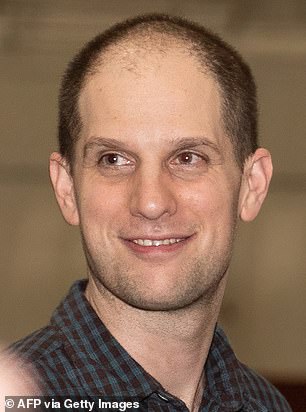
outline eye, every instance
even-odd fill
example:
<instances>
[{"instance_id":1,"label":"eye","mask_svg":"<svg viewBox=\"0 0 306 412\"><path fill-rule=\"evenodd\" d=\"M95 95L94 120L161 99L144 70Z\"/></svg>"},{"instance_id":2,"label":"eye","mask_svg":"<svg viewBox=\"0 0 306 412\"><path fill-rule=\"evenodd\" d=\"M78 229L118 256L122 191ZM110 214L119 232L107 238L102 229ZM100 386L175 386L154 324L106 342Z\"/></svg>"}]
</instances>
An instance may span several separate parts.
<instances>
[{"instance_id":1,"label":"eye","mask_svg":"<svg viewBox=\"0 0 306 412\"><path fill-rule=\"evenodd\" d=\"M123 156L117 153L107 153L102 156L99 161L99 164L103 166L123 166L131 164L131 161Z\"/></svg>"},{"instance_id":2,"label":"eye","mask_svg":"<svg viewBox=\"0 0 306 412\"><path fill-rule=\"evenodd\" d=\"M179 165L188 165L192 166L194 165L198 165L201 163L206 163L208 159L207 159L202 155L197 154L192 152L182 152L184 153L180 153L174 160L173 163Z\"/></svg>"}]
</instances>

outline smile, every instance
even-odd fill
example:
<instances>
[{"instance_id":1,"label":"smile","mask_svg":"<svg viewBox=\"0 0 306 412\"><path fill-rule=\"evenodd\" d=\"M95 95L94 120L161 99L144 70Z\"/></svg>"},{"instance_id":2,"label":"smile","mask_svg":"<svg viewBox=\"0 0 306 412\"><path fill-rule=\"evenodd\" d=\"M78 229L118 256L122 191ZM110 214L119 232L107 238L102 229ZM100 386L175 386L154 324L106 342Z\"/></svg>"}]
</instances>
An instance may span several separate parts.
<instances>
[{"instance_id":1,"label":"smile","mask_svg":"<svg viewBox=\"0 0 306 412\"><path fill-rule=\"evenodd\" d=\"M170 238L168 239L159 240L143 239L135 239L131 241L134 243L143 246L156 246L156 247L164 245L171 245L177 243L178 243L184 240L183 238Z\"/></svg>"}]
</instances>

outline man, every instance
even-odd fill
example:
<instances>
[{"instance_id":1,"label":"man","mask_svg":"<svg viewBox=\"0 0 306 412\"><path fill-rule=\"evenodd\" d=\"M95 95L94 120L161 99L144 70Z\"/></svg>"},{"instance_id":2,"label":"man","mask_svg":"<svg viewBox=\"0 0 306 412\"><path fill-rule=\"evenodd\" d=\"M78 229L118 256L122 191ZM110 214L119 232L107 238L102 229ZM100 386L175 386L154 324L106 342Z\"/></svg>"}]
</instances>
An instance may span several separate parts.
<instances>
[{"instance_id":1,"label":"man","mask_svg":"<svg viewBox=\"0 0 306 412\"><path fill-rule=\"evenodd\" d=\"M147 15L123 22L98 36L85 46L70 64L64 77L60 94L59 138L60 152L50 155L50 174L56 197L64 218L70 225L79 225L88 268L88 281L77 282L53 316L50 325L13 346L35 369L42 394L138 398L140 407L155 411L290 411L289 405L273 386L237 360L223 332L216 324L224 292L238 219L251 222L258 214L267 192L272 173L271 157L268 151L257 146L257 121L255 85L249 68L232 48L204 28L182 19L160 15Z\"/></svg>"},{"instance_id":2,"label":"man","mask_svg":"<svg viewBox=\"0 0 306 412\"><path fill-rule=\"evenodd\" d=\"M7 395L12 396L32 396L36 394L38 396L39 392L33 381L31 377L31 369L26 370L23 366L22 362L18 358L10 356L1 351L0 356L0 362L1 366L0 373L0 412L5 412L5 398ZM7 405L10 405L10 401L8 401Z\"/></svg>"}]
</instances>

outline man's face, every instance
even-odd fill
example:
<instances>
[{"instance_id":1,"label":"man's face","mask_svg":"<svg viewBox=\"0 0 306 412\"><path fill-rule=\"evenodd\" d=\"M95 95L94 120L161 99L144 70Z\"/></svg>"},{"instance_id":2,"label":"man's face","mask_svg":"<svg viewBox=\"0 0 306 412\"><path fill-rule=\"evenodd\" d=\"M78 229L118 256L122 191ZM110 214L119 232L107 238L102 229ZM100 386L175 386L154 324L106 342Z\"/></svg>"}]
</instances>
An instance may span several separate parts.
<instances>
[{"instance_id":1,"label":"man's face","mask_svg":"<svg viewBox=\"0 0 306 412\"><path fill-rule=\"evenodd\" d=\"M202 73L192 58L175 51L149 57L137 63L136 69L124 68L122 63L109 63L90 78L80 97L80 115L83 123L81 136L76 146L76 158L74 168L74 189L77 201L78 219L81 229L84 248L91 272L109 292L129 305L148 310L170 310L187 306L203 297L209 297L216 289L228 267L236 224L240 182L240 171L235 161L231 145L223 130L220 111L220 99L217 86L211 77Z\"/></svg>"}]
</instances>

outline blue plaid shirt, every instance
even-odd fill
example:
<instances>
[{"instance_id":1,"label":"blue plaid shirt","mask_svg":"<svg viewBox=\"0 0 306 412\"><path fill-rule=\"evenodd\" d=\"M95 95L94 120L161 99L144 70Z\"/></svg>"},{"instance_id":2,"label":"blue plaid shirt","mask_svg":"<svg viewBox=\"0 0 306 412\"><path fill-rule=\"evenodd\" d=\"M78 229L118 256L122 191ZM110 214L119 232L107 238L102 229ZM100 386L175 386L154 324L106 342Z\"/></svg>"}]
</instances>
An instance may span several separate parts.
<instances>
[{"instance_id":1,"label":"blue plaid shirt","mask_svg":"<svg viewBox=\"0 0 306 412\"><path fill-rule=\"evenodd\" d=\"M13 345L10 350L16 351L27 361L31 362L37 372L36 378L43 394L50 396L72 396L91 397L96 396L115 399L136 399L140 401L141 410L157 411L188 411L186 405L180 400L170 394L130 356L105 327L84 296L86 281L79 281L74 284L67 296L56 310L49 325ZM222 330L217 326L205 366L205 379L206 385L199 411L219 412L250 411L263 412L287 412L292 410L282 395L268 382L237 360Z\"/></svg>"}]
</instances>

